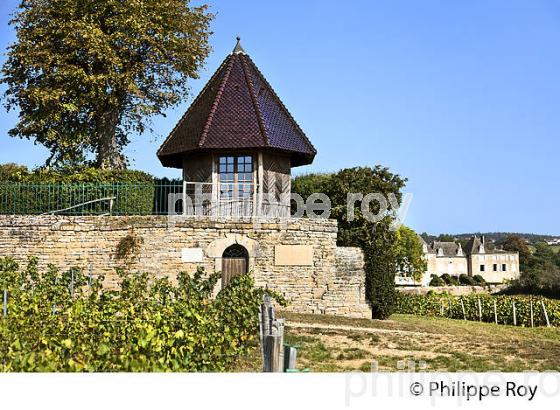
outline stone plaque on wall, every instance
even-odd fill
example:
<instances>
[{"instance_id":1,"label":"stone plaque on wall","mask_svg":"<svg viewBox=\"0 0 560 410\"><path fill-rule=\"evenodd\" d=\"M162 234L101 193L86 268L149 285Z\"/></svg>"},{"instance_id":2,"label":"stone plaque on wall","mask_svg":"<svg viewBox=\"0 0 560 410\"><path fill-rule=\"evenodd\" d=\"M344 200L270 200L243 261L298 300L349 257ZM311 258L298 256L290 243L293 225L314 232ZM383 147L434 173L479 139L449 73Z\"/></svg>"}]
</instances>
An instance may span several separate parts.
<instances>
[{"instance_id":1,"label":"stone plaque on wall","mask_svg":"<svg viewBox=\"0 0 560 410\"><path fill-rule=\"evenodd\" d=\"M203 260L203 249L201 248L182 248L181 254L181 258L182 262L190 263L195 262L202 262Z\"/></svg>"},{"instance_id":2,"label":"stone plaque on wall","mask_svg":"<svg viewBox=\"0 0 560 410\"><path fill-rule=\"evenodd\" d=\"M308 245L275 245L275 258L274 263L278 266L313 266L313 247Z\"/></svg>"}]
</instances>

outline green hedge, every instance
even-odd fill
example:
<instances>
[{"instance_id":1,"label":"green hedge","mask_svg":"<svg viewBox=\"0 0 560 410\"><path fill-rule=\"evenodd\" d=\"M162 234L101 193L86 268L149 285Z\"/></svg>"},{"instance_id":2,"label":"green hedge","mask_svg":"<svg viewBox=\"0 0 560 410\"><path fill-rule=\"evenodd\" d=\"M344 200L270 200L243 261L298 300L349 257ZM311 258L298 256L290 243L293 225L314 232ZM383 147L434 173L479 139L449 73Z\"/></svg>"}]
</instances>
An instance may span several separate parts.
<instances>
[{"instance_id":1,"label":"green hedge","mask_svg":"<svg viewBox=\"0 0 560 410\"><path fill-rule=\"evenodd\" d=\"M440 277L434 274L432 274L431 277L431 279L429 283L429 286L435 287L439 287L446 286L446 284L444 280Z\"/></svg>"},{"instance_id":2,"label":"green hedge","mask_svg":"<svg viewBox=\"0 0 560 410\"><path fill-rule=\"evenodd\" d=\"M468 275L464 274L461 274L459 277L459 283L462 285L476 286L477 285L477 281L472 277Z\"/></svg>"},{"instance_id":3,"label":"green hedge","mask_svg":"<svg viewBox=\"0 0 560 410\"><path fill-rule=\"evenodd\" d=\"M134 170L101 170L93 168L68 168L63 171L53 170L29 170L23 166L12 164L2 164L0 168L0 214L38 214L57 211L104 198L113 198L112 215L133 215L163 214L167 213L167 195L171 192L179 192L183 189L180 180L158 180L145 172ZM74 214L83 215L108 213L110 209L110 200L83 205L58 214Z\"/></svg>"},{"instance_id":4,"label":"green hedge","mask_svg":"<svg viewBox=\"0 0 560 410\"><path fill-rule=\"evenodd\" d=\"M465 313L467 320L480 321L478 300L482 309L482 321L491 323L495 322L494 309L494 302L496 302L496 307L498 323L503 324L513 325L513 307L515 303L517 325L531 327L530 313L531 303L533 308L533 326L546 326L546 321L541 301L544 303L551 325L560 327L560 301L540 297L522 296L498 296L473 294L464 296L453 296L444 294L430 293L426 295L408 294L398 292L396 313L411 314L422 316L435 316L459 319L464 319L461 300L465 308Z\"/></svg>"},{"instance_id":5,"label":"green hedge","mask_svg":"<svg viewBox=\"0 0 560 410\"><path fill-rule=\"evenodd\" d=\"M453 286L457 286L460 284L458 278L454 276L450 276L449 274L445 273L440 276L440 277L445 283L447 285Z\"/></svg>"},{"instance_id":6,"label":"green hedge","mask_svg":"<svg viewBox=\"0 0 560 410\"><path fill-rule=\"evenodd\" d=\"M109 213L112 198L112 214L116 215L135 214L143 215L152 213L155 190L155 183L26 183L0 182L0 214L38 214L73 208L56 214L66 214L93 215ZM106 201L87 203L101 199ZM80 204L85 204L78 207L73 207Z\"/></svg>"},{"instance_id":7,"label":"green hedge","mask_svg":"<svg viewBox=\"0 0 560 410\"><path fill-rule=\"evenodd\" d=\"M5 182L12 182L42 184L106 183L154 183L154 177L149 174L142 171L134 170L111 170L82 167L70 167L63 170L49 169L42 169L30 170L24 166L10 163L8 164L0 164L0 181Z\"/></svg>"}]
</instances>

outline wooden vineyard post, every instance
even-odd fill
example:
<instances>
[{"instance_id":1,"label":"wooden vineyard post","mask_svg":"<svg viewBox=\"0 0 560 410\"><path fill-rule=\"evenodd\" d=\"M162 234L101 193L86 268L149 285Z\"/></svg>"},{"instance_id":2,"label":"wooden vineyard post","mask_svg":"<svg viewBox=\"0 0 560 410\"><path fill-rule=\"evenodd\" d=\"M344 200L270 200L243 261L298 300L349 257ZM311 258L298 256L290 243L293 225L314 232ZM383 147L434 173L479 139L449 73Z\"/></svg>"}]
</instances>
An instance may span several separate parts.
<instances>
[{"instance_id":1,"label":"wooden vineyard post","mask_svg":"<svg viewBox=\"0 0 560 410\"><path fill-rule=\"evenodd\" d=\"M280 347L280 337L271 335L266 335L264 339L264 355L265 359L263 367L263 372L278 372Z\"/></svg>"},{"instance_id":2,"label":"wooden vineyard post","mask_svg":"<svg viewBox=\"0 0 560 410\"><path fill-rule=\"evenodd\" d=\"M274 325L271 329L271 334L265 335L264 338L263 357L264 355L263 368L264 372L284 372L284 351L283 342L284 322L281 318L275 321Z\"/></svg>"},{"instance_id":3,"label":"wooden vineyard post","mask_svg":"<svg viewBox=\"0 0 560 410\"><path fill-rule=\"evenodd\" d=\"M52 314L55 315L56 313L56 302L57 301L53 300L52 307ZM55 286L58 286L58 277L56 277L55 280ZM56 295L55 298L56 300Z\"/></svg>"},{"instance_id":4,"label":"wooden vineyard post","mask_svg":"<svg viewBox=\"0 0 560 410\"><path fill-rule=\"evenodd\" d=\"M464 303L462 298L459 300L461 301L461 305L463 314L464 320L467 320L466 315L466 313Z\"/></svg>"},{"instance_id":5,"label":"wooden vineyard post","mask_svg":"<svg viewBox=\"0 0 560 410\"><path fill-rule=\"evenodd\" d=\"M441 304L441 306L440 313L443 318L444 315L444 303L442 299Z\"/></svg>"},{"instance_id":6,"label":"wooden vineyard post","mask_svg":"<svg viewBox=\"0 0 560 410\"><path fill-rule=\"evenodd\" d=\"M7 289L4 289L3 294L3 318L6 318L7 316L7 297L8 299Z\"/></svg>"},{"instance_id":7,"label":"wooden vineyard post","mask_svg":"<svg viewBox=\"0 0 560 410\"><path fill-rule=\"evenodd\" d=\"M259 334L262 358L264 363L265 356L264 354L265 342L264 337L270 334L270 322L271 302L269 295L265 295L263 302L260 307L259 316Z\"/></svg>"},{"instance_id":8,"label":"wooden vineyard post","mask_svg":"<svg viewBox=\"0 0 560 410\"><path fill-rule=\"evenodd\" d=\"M283 342L284 336L284 319L276 319L270 296L265 296L264 300L259 313L259 335L261 343L261 349L263 364L263 372L282 372L286 369L295 369L296 353L296 349L288 346L285 347Z\"/></svg>"},{"instance_id":9,"label":"wooden vineyard post","mask_svg":"<svg viewBox=\"0 0 560 410\"><path fill-rule=\"evenodd\" d=\"M478 309L479 317L479 321L482 321L482 310L480 297L476 298L478 299Z\"/></svg>"},{"instance_id":10,"label":"wooden vineyard post","mask_svg":"<svg viewBox=\"0 0 560 410\"><path fill-rule=\"evenodd\" d=\"M517 326L516 310L515 301L512 301L513 318L513 325L516 326Z\"/></svg>"},{"instance_id":11,"label":"wooden vineyard post","mask_svg":"<svg viewBox=\"0 0 560 410\"><path fill-rule=\"evenodd\" d=\"M74 271L72 268L71 272L71 276L70 291L71 299L74 299Z\"/></svg>"},{"instance_id":12,"label":"wooden vineyard post","mask_svg":"<svg viewBox=\"0 0 560 410\"><path fill-rule=\"evenodd\" d=\"M495 298L493 301L494 314L495 324L498 324L497 310L497 306Z\"/></svg>"},{"instance_id":13,"label":"wooden vineyard post","mask_svg":"<svg viewBox=\"0 0 560 410\"><path fill-rule=\"evenodd\" d=\"M91 288L93 281L93 264L91 263L89 264L88 281L89 287Z\"/></svg>"},{"instance_id":14,"label":"wooden vineyard post","mask_svg":"<svg viewBox=\"0 0 560 410\"><path fill-rule=\"evenodd\" d=\"M272 371L277 372L283 372L285 368L284 367L284 319L275 319L275 323L273 325L273 336L276 335L279 339L279 349L277 358L275 358L275 362L276 360L278 364L272 367Z\"/></svg>"},{"instance_id":15,"label":"wooden vineyard post","mask_svg":"<svg viewBox=\"0 0 560 410\"><path fill-rule=\"evenodd\" d=\"M284 346L284 370L287 371L291 370L296 369L296 367L297 349L293 347L289 346Z\"/></svg>"},{"instance_id":16,"label":"wooden vineyard post","mask_svg":"<svg viewBox=\"0 0 560 410\"><path fill-rule=\"evenodd\" d=\"M260 307L258 314L259 326L259 339L261 351L261 355L264 362L264 335L266 334L264 330L264 326L265 318L263 310L264 302Z\"/></svg>"},{"instance_id":17,"label":"wooden vineyard post","mask_svg":"<svg viewBox=\"0 0 560 410\"><path fill-rule=\"evenodd\" d=\"M543 309L544 314L547 325L547 327L550 327L550 323L549 319L544 302L545 301L541 300L541 304Z\"/></svg>"},{"instance_id":18,"label":"wooden vineyard post","mask_svg":"<svg viewBox=\"0 0 560 410\"><path fill-rule=\"evenodd\" d=\"M534 321L533 308L533 303L531 298L530 303L530 320L531 326L533 329L534 325Z\"/></svg>"}]
</instances>

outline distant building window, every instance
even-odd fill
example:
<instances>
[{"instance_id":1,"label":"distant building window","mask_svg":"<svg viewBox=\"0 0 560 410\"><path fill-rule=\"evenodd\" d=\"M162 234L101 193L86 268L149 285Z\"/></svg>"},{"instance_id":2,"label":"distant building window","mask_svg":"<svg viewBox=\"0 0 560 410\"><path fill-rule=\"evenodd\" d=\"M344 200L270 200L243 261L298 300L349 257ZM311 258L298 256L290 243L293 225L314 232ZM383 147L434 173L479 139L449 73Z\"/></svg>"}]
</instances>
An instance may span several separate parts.
<instances>
[{"instance_id":1,"label":"distant building window","mask_svg":"<svg viewBox=\"0 0 560 410\"><path fill-rule=\"evenodd\" d=\"M498 271L498 264L493 264L493 271L496 272Z\"/></svg>"},{"instance_id":2,"label":"distant building window","mask_svg":"<svg viewBox=\"0 0 560 410\"><path fill-rule=\"evenodd\" d=\"M506 264L502 264L502 271L505 271L503 272L507 271L507 265Z\"/></svg>"},{"instance_id":3,"label":"distant building window","mask_svg":"<svg viewBox=\"0 0 560 410\"><path fill-rule=\"evenodd\" d=\"M480 271L483 272L485 271L485 265L480 265Z\"/></svg>"}]
</instances>

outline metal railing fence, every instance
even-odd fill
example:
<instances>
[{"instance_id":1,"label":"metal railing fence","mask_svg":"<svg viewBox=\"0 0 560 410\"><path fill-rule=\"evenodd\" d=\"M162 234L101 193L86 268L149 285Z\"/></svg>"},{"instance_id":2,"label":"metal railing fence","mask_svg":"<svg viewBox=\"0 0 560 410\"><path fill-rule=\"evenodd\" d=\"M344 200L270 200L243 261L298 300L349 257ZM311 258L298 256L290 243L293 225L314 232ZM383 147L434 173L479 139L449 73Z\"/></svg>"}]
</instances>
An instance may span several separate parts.
<instances>
[{"instance_id":1,"label":"metal railing fence","mask_svg":"<svg viewBox=\"0 0 560 410\"><path fill-rule=\"evenodd\" d=\"M196 183L177 180L163 183L127 183L123 182L105 183L32 183L0 182L0 214L11 215L40 215L45 214L68 215L166 215L207 216L241 218L256 216L265 216L277 218L286 218L290 216L290 205L264 195L258 208L256 185L246 183Z\"/></svg>"},{"instance_id":2,"label":"metal railing fence","mask_svg":"<svg viewBox=\"0 0 560 410\"><path fill-rule=\"evenodd\" d=\"M168 198L170 193L180 194L183 188L182 182L162 183L124 183L120 182L112 183L26 183L0 182L0 214L25 215L53 214L66 215L101 215L105 214L118 215L162 215L168 213Z\"/></svg>"}]
</instances>

